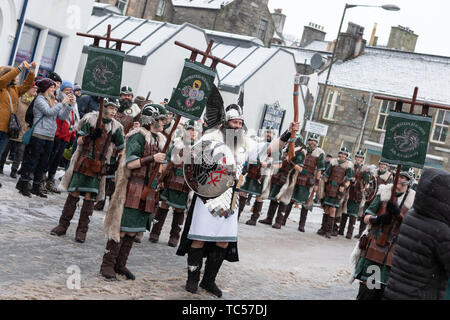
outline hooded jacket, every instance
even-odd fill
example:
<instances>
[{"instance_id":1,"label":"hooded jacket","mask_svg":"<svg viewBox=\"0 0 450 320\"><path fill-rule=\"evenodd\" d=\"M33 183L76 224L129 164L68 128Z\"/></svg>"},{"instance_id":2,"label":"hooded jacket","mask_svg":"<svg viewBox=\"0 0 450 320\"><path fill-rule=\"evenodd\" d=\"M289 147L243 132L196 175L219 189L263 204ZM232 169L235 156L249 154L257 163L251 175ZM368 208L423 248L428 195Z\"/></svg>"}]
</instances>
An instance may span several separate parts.
<instances>
[{"instance_id":1,"label":"hooded jacket","mask_svg":"<svg viewBox=\"0 0 450 320\"><path fill-rule=\"evenodd\" d=\"M443 299L450 274L450 173L436 169L426 169L421 176L413 206L404 217L400 230L389 280L386 287L384 297L388 299L402 300L411 299L430 300Z\"/></svg>"}]
</instances>

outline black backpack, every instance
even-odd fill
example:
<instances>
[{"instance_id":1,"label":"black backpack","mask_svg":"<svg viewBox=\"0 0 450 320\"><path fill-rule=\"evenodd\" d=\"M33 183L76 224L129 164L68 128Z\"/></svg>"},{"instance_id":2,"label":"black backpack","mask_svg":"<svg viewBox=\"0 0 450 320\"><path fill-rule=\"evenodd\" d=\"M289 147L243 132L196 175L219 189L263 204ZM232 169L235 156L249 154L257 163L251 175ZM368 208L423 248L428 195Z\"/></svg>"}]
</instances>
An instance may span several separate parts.
<instances>
[{"instance_id":1,"label":"black backpack","mask_svg":"<svg viewBox=\"0 0 450 320\"><path fill-rule=\"evenodd\" d=\"M25 119L26 123L30 126L30 129L33 125L34 121L34 115L33 108L34 110L34 105L36 98L34 98L32 102L30 104L26 112Z\"/></svg>"}]
</instances>

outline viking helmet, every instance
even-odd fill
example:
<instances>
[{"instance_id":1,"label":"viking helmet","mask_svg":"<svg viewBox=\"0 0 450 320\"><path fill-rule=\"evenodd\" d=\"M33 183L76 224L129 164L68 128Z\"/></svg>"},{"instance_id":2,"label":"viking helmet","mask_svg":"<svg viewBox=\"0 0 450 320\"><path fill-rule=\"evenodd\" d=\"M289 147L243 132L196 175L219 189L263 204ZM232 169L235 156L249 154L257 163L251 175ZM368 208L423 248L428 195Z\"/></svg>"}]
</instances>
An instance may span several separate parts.
<instances>
[{"instance_id":1,"label":"viking helmet","mask_svg":"<svg viewBox=\"0 0 450 320\"><path fill-rule=\"evenodd\" d=\"M347 158L350 154L348 148L344 146L345 147L343 147L339 150L338 154L342 154L340 153L347 155Z\"/></svg>"},{"instance_id":2,"label":"viking helmet","mask_svg":"<svg viewBox=\"0 0 450 320\"><path fill-rule=\"evenodd\" d=\"M120 94L130 95L134 96L132 88L128 86L123 86L121 89Z\"/></svg>"},{"instance_id":3,"label":"viking helmet","mask_svg":"<svg viewBox=\"0 0 450 320\"><path fill-rule=\"evenodd\" d=\"M364 159L365 158L365 154L364 151L360 150L354 155L356 159L356 157L359 157Z\"/></svg>"},{"instance_id":4,"label":"viking helmet","mask_svg":"<svg viewBox=\"0 0 450 320\"><path fill-rule=\"evenodd\" d=\"M196 123L194 120L190 120L184 123L184 129L186 130L190 129L194 129L195 130L197 128Z\"/></svg>"},{"instance_id":5,"label":"viking helmet","mask_svg":"<svg viewBox=\"0 0 450 320\"><path fill-rule=\"evenodd\" d=\"M158 121L160 116L158 108L150 104L146 104L142 110L142 115L140 120L141 126L148 125L153 125L157 119Z\"/></svg>"},{"instance_id":6,"label":"viking helmet","mask_svg":"<svg viewBox=\"0 0 450 320\"><path fill-rule=\"evenodd\" d=\"M244 120L243 116L243 112L242 107L236 104L230 104L226 109L226 120L227 122L231 120L238 119L243 121Z\"/></svg>"},{"instance_id":7,"label":"viking helmet","mask_svg":"<svg viewBox=\"0 0 450 320\"><path fill-rule=\"evenodd\" d=\"M105 107L112 106L118 109L120 106L119 101L117 99L113 98L105 98L104 101L104 105Z\"/></svg>"},{"instance_id":8,"label":"viking helmet","mask_svg":"<svg viewBox=\"0 0 450 320\"><path fill-rule=\"evenodd\" d=\"M317 141L315 142L319 143L319 138L318 134L313 133L308 137L308 141Z\"/></svg>"},{"instance_id":9,"label":"viking helmet","mask_svg":"<svg viewBox=\"0 0 450 320\"><path fill-rule=\"evenodd\" d=\"M159 119L167 119L168 117L168 112L166 108L163 105L159 104L152 104L150 105L158 109L160 115Z\"/></svg>"}]
</instances>

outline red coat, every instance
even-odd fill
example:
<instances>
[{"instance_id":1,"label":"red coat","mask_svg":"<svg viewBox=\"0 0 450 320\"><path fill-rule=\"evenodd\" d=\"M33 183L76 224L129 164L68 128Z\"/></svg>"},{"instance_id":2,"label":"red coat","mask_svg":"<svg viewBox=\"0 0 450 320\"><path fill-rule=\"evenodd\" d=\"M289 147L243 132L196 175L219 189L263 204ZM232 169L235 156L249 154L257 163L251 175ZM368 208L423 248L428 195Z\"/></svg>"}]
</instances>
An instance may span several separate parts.
<instances>
[{"instance_id":1,"label":"red coat","mask_svg":"<svg viewBox=\"0 0 450 320\"><path fill-rule=\"evenodd\" d=\"M71 122L70 126L67 121L65 121L58 119L56 120L57 124L57 130L55 136L55 138L68 142L72 139L75 139L76 135L76 131L74 131L70 132L70 127L74 125L74 115L73 110L70 114Z\"/></svg>"}]
</instances>

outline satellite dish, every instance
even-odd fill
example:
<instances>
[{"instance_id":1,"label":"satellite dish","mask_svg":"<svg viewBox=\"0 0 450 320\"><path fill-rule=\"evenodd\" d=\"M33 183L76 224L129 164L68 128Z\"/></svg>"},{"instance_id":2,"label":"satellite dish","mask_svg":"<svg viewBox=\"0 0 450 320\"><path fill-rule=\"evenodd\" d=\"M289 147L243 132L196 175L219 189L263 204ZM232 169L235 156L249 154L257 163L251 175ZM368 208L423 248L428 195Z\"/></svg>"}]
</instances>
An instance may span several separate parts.
<instances>
[{"instance_id":1,"label":"satellite dish","mask_svg":"<svg viewBox=\"0 0 450 320\"><path fill-rule=\"evenodd\" d=\"M320 69L325 63L325 62L321 54L317 53L315 53L312 57L310 61L310 63L311 67L315 70Z\"/></svg>"}]
</instances>

